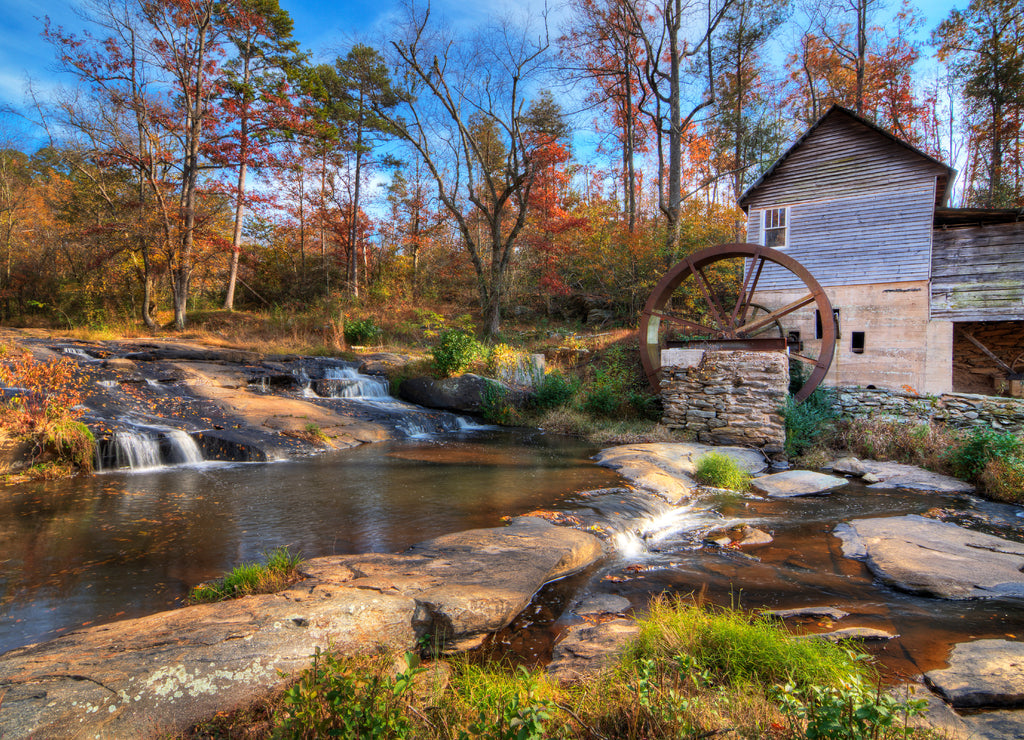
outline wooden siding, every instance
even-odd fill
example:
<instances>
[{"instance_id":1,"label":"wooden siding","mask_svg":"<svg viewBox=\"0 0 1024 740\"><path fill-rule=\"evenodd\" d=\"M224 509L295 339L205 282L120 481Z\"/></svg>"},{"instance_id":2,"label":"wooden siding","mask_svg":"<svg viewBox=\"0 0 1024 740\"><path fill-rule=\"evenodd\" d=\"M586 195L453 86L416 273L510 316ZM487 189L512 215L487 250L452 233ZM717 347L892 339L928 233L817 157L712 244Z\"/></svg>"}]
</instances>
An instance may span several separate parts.
<instances>
[{"instance_id":1,"label":"wooden siding","mask_svg":"<svg viewBox=\"0 0 1024 740\"><path fill-rule=\"evenodd\" d=\"M795 148L764 181L747 194L745 203L751 210L834 197L841 198L876 191L907 187L918 188L924 182L934 183L936 177L945 177L948 171L944 166L918 155L846 114L836 113L823 120L801 145Z\"/></svg>"},{"instance_id":2,"label":"wooden siding","mask_svg":"<svg viewBox=\"0 0 1024 740\"><path fill-rule=\"evenodd\" d=\"M931 318L955 321L981 321L1024 320L1024 222L976 227L936 229L933 236L931 303Z\"/></svg>"},{"instance_id":3,"label":"wooden siding","mask_svg":"<svg viewBox=\"0 0 1024 740\"><path fill-rule=\"evenodd\" d=\"M780 202L771 203L772 208L789 205L789 231L784 252L800 262L822 286L841 286L926 280L929 274L934 188L934 180L917 183L917 187L882 190L830 200L788 204ZM798 287L799 283L785 270L774 268L763 273L758 286L759 290L777 290ZM749 210L748 240L755 243L760 241L761 210Z\"/></svg>"}]
</instances>

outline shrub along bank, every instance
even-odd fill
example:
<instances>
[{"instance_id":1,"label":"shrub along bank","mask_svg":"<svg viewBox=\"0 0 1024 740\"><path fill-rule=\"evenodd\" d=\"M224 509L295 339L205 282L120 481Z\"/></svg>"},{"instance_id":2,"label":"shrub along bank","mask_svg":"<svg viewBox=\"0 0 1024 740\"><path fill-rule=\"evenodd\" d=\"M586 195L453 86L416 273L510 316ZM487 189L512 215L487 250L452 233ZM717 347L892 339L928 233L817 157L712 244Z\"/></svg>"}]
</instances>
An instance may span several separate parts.
<instances>
[{"instance_id":1,"label":"shrub along bank","mask_svg":"<svg viewBox=\"0 0 1024 740\"><path fill-rule=\"evenodd\" d=\"M552 738L706 738L729 732L731 737L783 740L789 738L923 738L929 735L909 727L906 720L923 708L921 703L897 701L884 691L865 656L823 641L796 641L784 628L764 617L705 607L687 601L662 599L653 602L636 638L615 664L589 681L562 686L541 672L502 663L480 663L465 657L443 662L409 654L396 661L392 655L349 660L318 652L311 667L289 689L263 705L201 724L187 736L194 738L249 737L310 738L324 737L537 740Z\"/></svg>"},{"instance_id":2,"label":"shrub along bank","mask_svg":"<svg viewBox=\"0 0 1024 740\"><path fill-rule=\"evenodd\" d=\"M74 362L67 358L52 358L41 363L27 351L0 343L0 386L13 391L0 402L3 412L0 416L0 446L8 452L0 473L8 479L19 476L34 478L54 478L92 470L95 453L95 440L89 429L77 419L81 413L81 381Z\"/></svg>"}]
</instances>

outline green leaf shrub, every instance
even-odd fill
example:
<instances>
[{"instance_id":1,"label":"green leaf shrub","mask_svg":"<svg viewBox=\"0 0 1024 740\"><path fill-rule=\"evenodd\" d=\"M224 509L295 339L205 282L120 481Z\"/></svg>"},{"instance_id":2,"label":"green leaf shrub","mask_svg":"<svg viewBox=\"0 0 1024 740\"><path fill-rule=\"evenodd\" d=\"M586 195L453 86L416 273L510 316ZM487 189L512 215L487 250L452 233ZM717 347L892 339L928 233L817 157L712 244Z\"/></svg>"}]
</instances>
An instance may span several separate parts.
<instances>
[{"instance_id":1,"label":"green leaf shrub","mask_svg":"<svg viewBox=\"0 0 1024 740\"><path fill-rule=\"evenodd\" d=\"M431 353L435 370L444 377L462 374L477 360L484 356L484 347L472 334L460 329L448 329L440 334L437 344L432 348Z\"/></svg>"},{"instance_id":2,"label":"green leaf shrub","mask_svg":"<svg viewBox=\"0 0 1024 740\"><path fill-rule=\"evenodd\" d=\"M344 325L344 337L347 344L352 345L371 345L377 342L381 338L383 331L372 318L365 318L346 321Z\"/></svg>"}]
</instances>

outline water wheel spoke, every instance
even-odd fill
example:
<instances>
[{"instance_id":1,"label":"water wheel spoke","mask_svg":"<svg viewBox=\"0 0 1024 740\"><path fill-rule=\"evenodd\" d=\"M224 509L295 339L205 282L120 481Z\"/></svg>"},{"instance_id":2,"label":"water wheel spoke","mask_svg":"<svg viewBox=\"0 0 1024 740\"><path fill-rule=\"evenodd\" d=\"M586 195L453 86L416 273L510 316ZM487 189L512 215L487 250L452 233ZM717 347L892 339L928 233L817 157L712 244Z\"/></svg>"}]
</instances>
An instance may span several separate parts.
<instances>
[{"instance_id":1,"label":"water wheel spoke","mask_svg":"<svg viewBox=\"0 0 1024 740\"><path fill-rule=\"evenodd\" d=\"M798 360L807 364L817 366L820 362L815 358L810 357L791 352L790 353L790 357L794 359Z\"/></svg>"},{"instance_id":2,"label":"water wheel spoke","mask_svg":"<svg viewBox=\"0 0 1024 740\"><path fill-rule=\"evenodd\" d=\"M690 321L663 311L652 311L644 313L645 315L657 317L665 321L688 330L699 335L714 335L721 331L715 328L695 322Z\"/></svg>"},{"instance_id":3,"label":"water wheel spoke","mask_svg":"<svg viewBox=\"0 0 1024 740\"><path fill-rule=\"evenodd\" d=\"M720 327L720 331L728 332L731 328L731 324L726 317L726 314L713 295L710 284L707 279L702 270L690 261L691 272L700 289L705 302L709 308L715 323Z\"/></svg>"},{"instance_id":4,"label":"water wheel spoke","mask_svg":"<svg viewBox=\"0 0 1024 740\"><path fill-rule=\"evenodd\" d=\"M760 254L760 248L751 259L751 267L746 273L743 286L738 296L731 319L732 326L736 326L745 321L750 306L764 265L766 261Z\"/></svg>"},{"instance_id":5,"label":"water wheel spoke","mask_svg":"<svg viewBox=\"0 0 1024 740\"><path fill-rule=\"evenodd\" d=\"M802 298L770 313L741 326L736 329L737 334L748 334L769 324L811 303L815 302L815 296L811 293Z\"/></svg>"}]
</instances>

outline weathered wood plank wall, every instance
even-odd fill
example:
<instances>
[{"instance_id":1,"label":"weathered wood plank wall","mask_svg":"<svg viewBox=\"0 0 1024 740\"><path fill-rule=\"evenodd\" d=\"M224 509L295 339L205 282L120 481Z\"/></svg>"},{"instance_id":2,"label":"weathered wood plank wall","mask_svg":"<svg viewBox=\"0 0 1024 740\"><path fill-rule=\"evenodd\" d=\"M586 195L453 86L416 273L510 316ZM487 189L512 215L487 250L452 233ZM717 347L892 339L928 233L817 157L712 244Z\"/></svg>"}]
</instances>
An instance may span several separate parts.
<instances>
[{"instance_id":1,"label":"weathered wood plank wall","mask_svg":"<svg viewBox=\"0 0 1024 740\"><path fill-rule=\"evenodd\" d=\"M789 231L786 253L799 260L824 287L925 280L929 275L933 213L936 199L936 179L947 175L944 167L915 153L848 116L840 115L827 119L760 184L748 194L748 242L760 243L762 212L768 208L789 207ZM766 271L758 287L762 290L788 289L797 286L780 271Z\"/></svg>"},{"instance_id":2,"label":"weathered wood plank wall","mask_svg":"<svg viewBox=\"0 0 1024 740\"><path fill-rule=\"evenodd\" d=\"M931 300L931 315L934 320L969 321L1024 320L1024 222L983 226L936 229L933 236Z\"/></svg>"}]
</instances>

